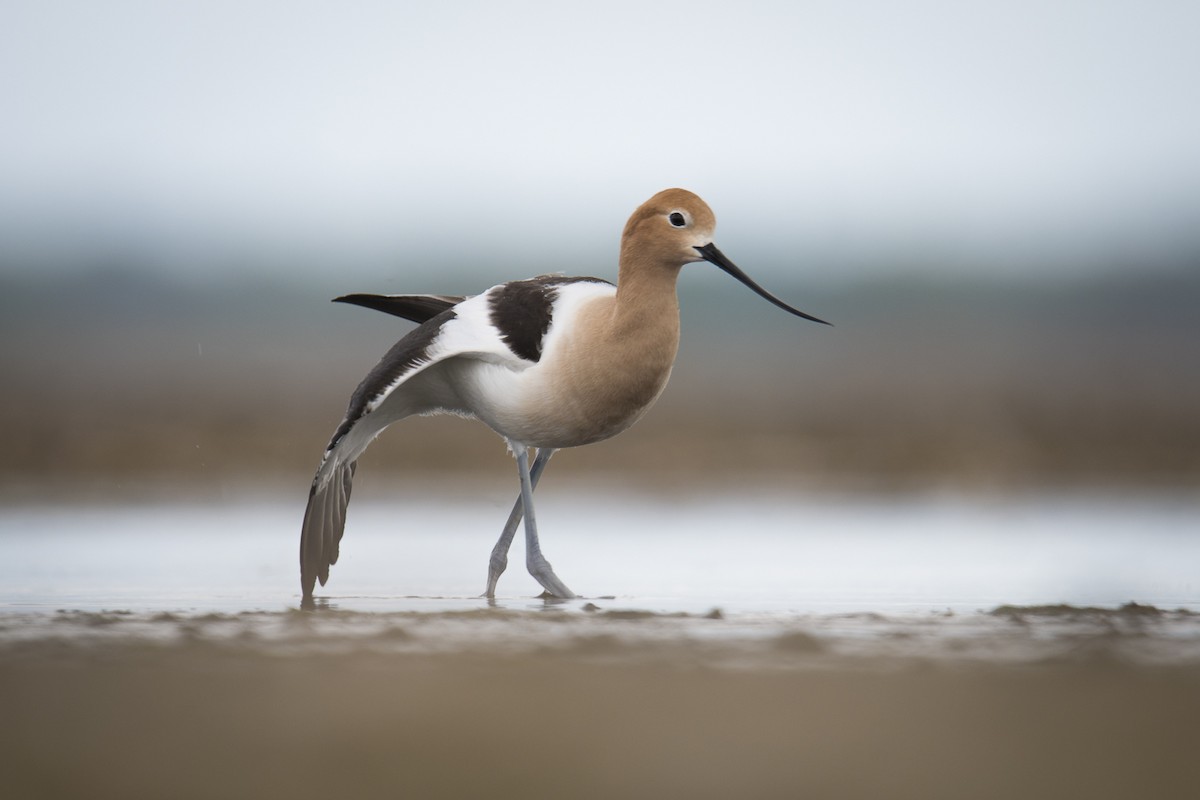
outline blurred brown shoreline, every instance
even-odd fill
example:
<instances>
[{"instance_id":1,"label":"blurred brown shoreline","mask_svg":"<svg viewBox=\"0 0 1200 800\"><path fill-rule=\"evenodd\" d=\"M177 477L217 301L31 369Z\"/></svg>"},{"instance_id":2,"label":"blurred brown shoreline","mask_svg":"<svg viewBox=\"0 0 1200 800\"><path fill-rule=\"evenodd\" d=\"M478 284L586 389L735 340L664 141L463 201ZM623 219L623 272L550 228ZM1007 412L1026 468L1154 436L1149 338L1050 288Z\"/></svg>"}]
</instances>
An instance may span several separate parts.
<instances>
[{"instance_id":1,"label":"blurred brown shoreline","mask_svg":"<svg viewBox=\"0 0 1200 800\"><path fill-rule=\"evenodd\" d=\"M678 365L664 397L632 431L610 442L557 456L555 474L559 480L608 474L638 486L768 485L896 490L941 486L983 491L1055 487L1196 488L1200 483L1200 368L1194 352L1200 337L1200 279L1185 271L1122 279L1097 279L1077 285L879 283L833 288L776 287L836 321L833 330L763 314L752 301L706 281L681 286L685 330ZM364 310L332 305L320 291L265 285L190 287L118 272L72 281L7 281L0 296L0 364L6 379L0 398L0 428L8 456L0 469L0 488L8 499L171 485L205 497L259 482L305 486L357 380L410 324ZM510 478L503 443L478 423L444 418L409 420L387 432L365 457L362 473L388 480Z\"/></svg>"}]
</instances>

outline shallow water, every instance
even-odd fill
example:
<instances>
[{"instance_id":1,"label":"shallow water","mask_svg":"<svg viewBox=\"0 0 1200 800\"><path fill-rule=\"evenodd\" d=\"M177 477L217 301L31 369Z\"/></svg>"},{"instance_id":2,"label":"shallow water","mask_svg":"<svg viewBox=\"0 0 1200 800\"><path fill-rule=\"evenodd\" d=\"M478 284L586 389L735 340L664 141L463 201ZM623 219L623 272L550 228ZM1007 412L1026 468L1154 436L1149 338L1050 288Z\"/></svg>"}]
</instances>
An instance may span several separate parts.
<instances>
[{"instance_id":1,"label":"shallow water","mask_svg":"<svg viewBox=\"0 0 1200 800\"><path fill-rule=\"evenodd\" d=\"M953 497L685 497L546 493L538 507L543 549L564 581L582 597L561 607L580 610L589 602L603 608L698 614L717 608L727 615L971 612L1003 605L1067 604L1110 607L1130 602L1200 611L1200 501L1182 497L1063 496L992 500ZM299 603L297 554L301 506L265 500L223 504L0 509L0 611L49 614L57 610L210 613L286 610ZM364 611L461 611L488 607L481 597L490 550L507 512L507 497L468 499L413 495L352 505L340 560L317 599L336 609ZM538 586L523 568L524 546L518 535L494 605L511 610L545 608Z\"/></svg>"}]
</instances>

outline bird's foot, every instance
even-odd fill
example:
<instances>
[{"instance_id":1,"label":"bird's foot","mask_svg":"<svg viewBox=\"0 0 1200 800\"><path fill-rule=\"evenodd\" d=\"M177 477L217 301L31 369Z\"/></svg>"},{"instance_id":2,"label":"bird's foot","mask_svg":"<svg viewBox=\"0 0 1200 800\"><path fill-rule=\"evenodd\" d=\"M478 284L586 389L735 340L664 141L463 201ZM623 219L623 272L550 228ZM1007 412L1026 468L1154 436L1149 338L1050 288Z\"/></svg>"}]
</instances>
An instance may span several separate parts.
<instances>
[{"instance_id":1,"label":"bird's foot","mask_svg":"<svg viewBox=\"0 0 1200 800\"><path fill-rule=\"evenodd\" d=\"M488 598L494 598L497 584L507 565L507 559L502 557L497 559L494 553L489 563L489 570L486 590L482 596Z\"/></svg>"},{"instance_id":2,"label":"bird's foot","mask_svg":"<svg viewBox=\"0 0 1200 800\"><path fill-rule=\"evenodd\" d=\"M535 561L531 561L527 566L530 573L543 587L546 595L558 599L571 599L577 596L557 577L548 561L543 558Z\"/></svg>"}]
</instances>

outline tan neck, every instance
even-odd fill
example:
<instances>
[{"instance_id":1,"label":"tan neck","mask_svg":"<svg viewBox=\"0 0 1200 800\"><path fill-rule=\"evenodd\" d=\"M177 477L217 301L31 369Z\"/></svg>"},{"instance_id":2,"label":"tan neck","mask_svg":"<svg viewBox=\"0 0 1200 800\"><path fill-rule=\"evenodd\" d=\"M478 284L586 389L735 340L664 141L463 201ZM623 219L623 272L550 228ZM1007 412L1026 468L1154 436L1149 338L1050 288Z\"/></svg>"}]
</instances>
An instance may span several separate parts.
<instances>
[{"instance_id":1,"label":"tan neck","mask_svg":"<svg viewBox=\"0 0 1200 800\"><path fill-rule=\"evenodd\" d=\"M647 329L673 332L673 336L677 341L679 326L679 309L676 291L676 283L681 266L667 265L623 257L621 260L614 312L614 328L625 336L638 331L640 336L644 336Z\"/></svg>"}]
</instances>

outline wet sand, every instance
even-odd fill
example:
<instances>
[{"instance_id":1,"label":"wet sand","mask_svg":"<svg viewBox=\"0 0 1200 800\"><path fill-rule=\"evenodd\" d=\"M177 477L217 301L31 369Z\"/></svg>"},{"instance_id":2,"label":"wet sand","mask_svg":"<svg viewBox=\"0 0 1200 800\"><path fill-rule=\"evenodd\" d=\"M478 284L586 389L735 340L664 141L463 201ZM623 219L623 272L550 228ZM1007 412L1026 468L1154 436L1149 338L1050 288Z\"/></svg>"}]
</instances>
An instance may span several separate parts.
<instances>
[{"instance_id":1,"label":"wet sand","mask_svg":"<svg viewBox=\"0 0 1200 800\"><path fill-rule=\"evenodd\" d=\"M61 612L0 616L0 767L7 797L185 798L240 797L578 797L1065 798L1192 797L1200 779L1200 622L1196 614L1131 605L1121 609L1006 608L987 614L884 616L873 614L765 618L722 614L668 615L591 608L378 614L335 611L201 615Z\"/></svg>"}]
</instances>

